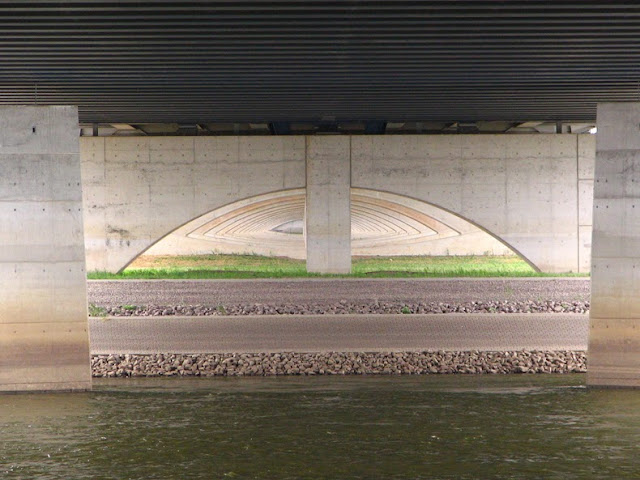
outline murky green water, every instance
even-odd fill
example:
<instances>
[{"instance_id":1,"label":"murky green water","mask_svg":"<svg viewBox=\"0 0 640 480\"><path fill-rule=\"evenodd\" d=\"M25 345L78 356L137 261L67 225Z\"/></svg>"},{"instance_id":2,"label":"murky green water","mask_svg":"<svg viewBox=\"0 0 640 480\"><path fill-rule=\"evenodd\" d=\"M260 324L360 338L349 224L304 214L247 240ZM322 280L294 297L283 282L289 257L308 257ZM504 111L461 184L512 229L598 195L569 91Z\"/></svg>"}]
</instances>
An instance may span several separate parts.
<instances>
[{"instance_id":1,"label":"murky green water","mask_svg":"<svg viewBox=\"0 0 640 480\"><path fill-rule=\"evenodd\" d=\"M120 380L96 383L95 392L84 394L0 395L0 479L90 479L345 478L451 478L640 479L640 390L586 390L583 376L435 376L427 377L361 377Z\"/></svg>"}]
</instances>

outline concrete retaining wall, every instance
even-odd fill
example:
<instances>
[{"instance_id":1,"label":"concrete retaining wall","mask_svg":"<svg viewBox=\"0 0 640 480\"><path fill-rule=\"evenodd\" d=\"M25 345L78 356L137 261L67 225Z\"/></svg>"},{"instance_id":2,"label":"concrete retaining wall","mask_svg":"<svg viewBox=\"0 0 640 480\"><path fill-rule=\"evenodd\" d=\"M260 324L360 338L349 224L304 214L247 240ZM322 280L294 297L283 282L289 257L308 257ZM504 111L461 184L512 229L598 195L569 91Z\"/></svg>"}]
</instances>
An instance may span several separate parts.
<instances>
[{"instance_id":1,"label":"concrete retaining wall","mask_svg":"<svg viewBox=\"0 0 640 480\"><path fill-rule=\"evenodd\" d=\"M456 213L504 241L541 270L551 272L588 271L589 260L592 186L593 182L594 137L589 135L477 135L417 136L354 136L352 143L352 183L354 187L371 188L415 197Z\"/></svg>"},{"instance_id":2,"label":"concrete retaining wall","mask_svg":"<svg viewBox=\"0 0 640 480\"><path fill-rule=\"evenodd\" d=\"M461 216L502 240L544 272L589 271L591 218L595 140L593 135L466 135L350 136L351 186L395 193L431 203ZM307 150L304 136L271 136L262 137L81 137L85 210L85 234L88 270L118 271L158 240L190 220L235 201L279 190L305 187ZM314 149L320 151L325 142L328 150L334 138L314 136Z\"/></svg>"}]
</instances>

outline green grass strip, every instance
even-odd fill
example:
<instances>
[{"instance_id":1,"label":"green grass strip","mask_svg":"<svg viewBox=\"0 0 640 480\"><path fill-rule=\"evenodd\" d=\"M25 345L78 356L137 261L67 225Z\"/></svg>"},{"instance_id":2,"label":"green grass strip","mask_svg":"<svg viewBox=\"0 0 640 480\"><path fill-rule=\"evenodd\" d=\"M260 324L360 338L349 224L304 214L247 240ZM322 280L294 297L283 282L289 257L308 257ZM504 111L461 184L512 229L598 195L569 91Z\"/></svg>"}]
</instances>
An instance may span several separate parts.
<instances>
[{"instance_id":1,"label":"green grass strip","mask_svg":"<svg viewBox=\"0 0 640 480\"><path fill-rule=\"evenodd\" d=\"M589 275L572 273L560 274L539 273L524 261L514 256L429 256L383 257L354 257L352 261L352 275L326 275L307 273L304 261L278 257L266 257L255 255L204 255L198 256L164 257L148 257L133 264L122 273L92 272L88 274L88 279L242 279L265 278L396 278L445 277L563 277L578 276L585 277Z\"/></svg>"}]
</instances>

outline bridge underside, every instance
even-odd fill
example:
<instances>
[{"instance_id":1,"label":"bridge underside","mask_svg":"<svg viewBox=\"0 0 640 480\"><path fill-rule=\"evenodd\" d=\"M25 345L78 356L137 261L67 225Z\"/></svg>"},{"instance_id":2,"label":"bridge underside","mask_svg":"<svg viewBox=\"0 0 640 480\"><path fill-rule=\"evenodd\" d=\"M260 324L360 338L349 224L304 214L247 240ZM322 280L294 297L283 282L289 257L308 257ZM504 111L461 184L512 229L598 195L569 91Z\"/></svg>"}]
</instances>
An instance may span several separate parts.
<instances>
[{"instance_id":1,"label":"bridge underside","mask_svg":"<svg viewBox=\"0 0 640 480\"><path fill-rule=\"evenodd\" d=\"M309 1L217 0L183 2L119 0L89 1L29 1L0 3L0 84L2 104L41 104L78 105L81 123L106 127L128 124L153 134L153 123L173 124L175 131L199 130L204 133L252 129L251 124L263 124L263 133L308 133L353 128L371 134L397 130L397 123L411 123L406 128L419 134L447 130L472 132L493 121L493 131L503 132L524 122L595 122L596 101L637 101L640 46L635 40L640 24L640 4L627 1L498 2L490 0L407 0Z\"/></svg>"},{"instance_id":2,"label":"bridge underside","mask_svg":"<svg viewBox=\"0 0 640 480\"><path fill-rule=\"evenodd\" d=\"M544 272L589 271L594 173L594 137L582 134L594 125L597 103L638 101L640 3L624 1L501 2L489 1L266 1L259 0L171 2L49 0L0 3L0 105L77 105L73 121L65 109L0 109L0 209L2 251L0 255L0 383L7 389L87 385L87 373L79 360L86 354L82 243L76 146L79 118L83 135L137 134L149 136L81 138L86 255L89 269L117 271L172 231L200 216L246 199L292 189L304 189L308 263L313 271L349 271L351 244L352 189L365 189L425 202L473 224L504 243ZM595 199L593 336L590 381L595 384L638 384L636 273L636 157L639 120L634 107L606 107L600 119L606 135L599 149ZM565 135L500 135L532 131ZM33 379L16 388L16 379Z\"/></svg>"},{"instance_id":3,"label":"bridge underside","mask_svg":"<svg viewBox=\"0 0 640 480\"><path fill-rule=\"evenodd\" d=\"M347 271L350 267L352 191L375 191L432 204L493 234L543 270L551 271L580 271L589 247L581 228L590 229L590 187L593 183L593 135L419 136L331 136L127 138L90 138L81 140L82 182L80 176L75 108L63 107L2 108L0 205L3 225L2 281L0 390L89 389L84 255L82 247L81 183L84 191L85 239L89 261L94 267L117 270L169 232L206 213L253 196L291 190L305 191L305 216L309 269L324 272ZM639 386L640 356L636 299L637 205L640 105L609 104L603 105L595 175L593 292L589 380L590 384Z\"/></svg>"}]
</instances>

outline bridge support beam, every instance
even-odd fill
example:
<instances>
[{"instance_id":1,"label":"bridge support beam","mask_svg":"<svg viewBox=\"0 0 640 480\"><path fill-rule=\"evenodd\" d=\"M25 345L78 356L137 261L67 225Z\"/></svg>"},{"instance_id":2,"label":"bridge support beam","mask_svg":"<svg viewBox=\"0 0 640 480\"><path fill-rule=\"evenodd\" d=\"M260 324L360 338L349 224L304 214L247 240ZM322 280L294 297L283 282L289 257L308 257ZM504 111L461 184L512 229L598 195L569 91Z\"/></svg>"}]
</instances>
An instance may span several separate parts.
<instances>
[{"instance_id":1,"label":"bridge support beam","mask_svg":"<svg viewBox=\"0 0 640 480\"><path fill-rule=\"evenodd\" d=\"M349 136L310 136L305 138L307 143L306 168L306 184L305 236L307 255L307 271L318 273L351 273L351 231L350 200L351 166L350 162L351 140Z\"/></svg>"},{"instance_id":2,"label":"bridge support beam","mask_svg":"<svg viewBox=\"0 0 640 480\"><path fill-rule=\"evenodd\" d=\"M588 384L596 386L627 386L640 387L640 129L640 103L609 103L598 105L593 221L592 262L592 290L588 367Z\"/></svg>"},{"instance_id":3,"label":"bridge support beam","mask_svg":"<svg viewBox=\"0 0 640 480\"><path fill-rule=\"evenodd\" d=\"M87 307L79 149L78 144L78 115L76 107L0 107L0 252L0 391L59 390L84 390L91 388L88 335Z\"/></svg>"}]
</instances>

